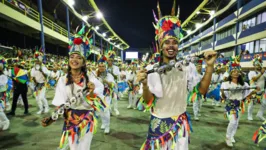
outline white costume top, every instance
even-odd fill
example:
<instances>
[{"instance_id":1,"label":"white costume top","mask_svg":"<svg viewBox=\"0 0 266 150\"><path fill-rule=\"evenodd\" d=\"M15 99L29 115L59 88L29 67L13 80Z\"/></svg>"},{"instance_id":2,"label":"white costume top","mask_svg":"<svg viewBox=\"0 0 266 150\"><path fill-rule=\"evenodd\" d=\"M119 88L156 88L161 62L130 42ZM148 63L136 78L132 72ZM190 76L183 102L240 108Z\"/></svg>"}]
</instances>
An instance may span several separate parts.
<instances>
[{"instance_id":1,"label":"white costume top","mask_svg":"<svg viewBox=\"0 0 266 150\"><path fill-rule=\"evenodd\" d=\"M3 74L1 75L0 76L0 92L3 92L7 90L8 77L4 74Z\"/></svg>"},{"instance_id":2,"label":"white costume top","mask_svg":"<svg viewBox=\"0 0 266 150\"><path fill-rule=\"evenodd\" d=\"M233 100L237 100L241 101L242 100L251 93L254 89L249 89L251 90L239 90L227 91L225 90L224 93L226 97L226 99ZM226 81L228 82L223 82L221 85L221 89L229 89L242 88L242 89L245 88L249 88L249 85L246 83L245 82L243 86L239 85L241 84L236 84L232 82Z\"/></svg>"},{"instance_id":3,"label":"white costume top","mask_svg":"<svg viewBox=\"0 0 266 150\"><path fill-rule=\"evenodd\" d=\"M250 81L250 85L252 86L256 86L260 87L260 90L263 91L264 91L265 86L265 82L266 74L265 73L255 82L251 81L253 77L255 77L259 75L261 73L257 73L254 71L250 71L248 75Z\"/></svg>"},{"instance_id":4,"label":"white costume top","mask_svg":"<svg viewBox=\"0 0 266 150\"><path fill-rule=\"evenodd\" d=\"M73 97L73 95L74 94L75 95L79 89L84 89L86 85L84 83L83 87L80 86L75 83L68 85L66 85L66 75L59 78L55 93L54 100L53 98L52 104L56 106L59 106L66 103L67 100ZM94 93L102 99L104 98L103 93L104 87L102 83L99 80L92 76L89 77L90 82L93 82L95 85ZM84 100L77 106L72 106L71 104L71 109L85 110L89 110L93 108ZM73 91L70 90L73 86Z\"/></svg>"},{"instance_id":5,"label":"white costume top","mask_svg":"<svg viewBox=\"0 0 266 150\"><path fill-rule=\"evenodd\" d=\"M11 77L11 69L6 69L5 67L4 72L4 74L7 76Z\"/></svg>"},{"instance_id":6,"label":"white costume top","mask_svg":"<svg viewBox=\"0 0 266 150\"><path fill-rule=\"evenodd\" d=\"M111 69L112 67L112 73L118 77L118 80L120 78L120 74L119 67L118 67L114 65L112 65ZM110 69L109 67L108 70ZM108 66L107 65L107 67L108 67ZM110 73L111 73L111 72L110 71Z\"/></svg>"},{"instance_id":7,"label":"white costume top","mask_svg":"<svg viewBox=\"0 0 266 150\"><path fill-rule=\"evenodd\" d=\"M174 68L170 71L165 74L159 75L158 73L154 73L148 74L148 79L147 79L149 89L156 97L158 99L154 107L153 115L159 118L167 118L175 116L178 116L186 112L187 102L187 89L188 81L192 87L196 86L198 84L194 81L193 81L196 70L196 69L195 65L190 65L188 66L182 66L183 70L184 71L180 71L176 68Z\"/></svg>"},{"instance_id":8,"label":"white costume top","mask_svg":"<svg viewBox=\"0 0 266 150\"><path fill-rule=\"evenodd\" d=\"M226 71L223 75L222 80L224 80L224 79L229 77L229 73Z\"/></svg>"},{"instance_id":9,"label":"white costume top","mask_svg":"<svg viewBox=\"0 0 266 150\"><path fill-rule=\"evenodd\" d=\"M35 69L35 68L34 66L31 70L31 77L34 77L37 83L44 83L45 82L45 78L43 74L42 75L41 71ZM44 74L46 74L48 77L50 75L50 71L43 65L41 65L41 68Z\"/></svg>"}]
</instances>

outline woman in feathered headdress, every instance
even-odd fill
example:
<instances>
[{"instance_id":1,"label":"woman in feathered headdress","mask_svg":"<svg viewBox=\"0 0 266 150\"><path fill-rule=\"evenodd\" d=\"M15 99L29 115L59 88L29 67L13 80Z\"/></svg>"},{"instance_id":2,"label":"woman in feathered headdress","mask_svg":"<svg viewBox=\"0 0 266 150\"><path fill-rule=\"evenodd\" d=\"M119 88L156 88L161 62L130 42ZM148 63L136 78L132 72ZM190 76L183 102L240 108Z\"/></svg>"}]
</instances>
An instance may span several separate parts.
<instances>
[{"instance_id":1,"label":"woman in feathered headdress","mask_svg":"<svg viewBox=\"0 0 266 150\"><path fill-rule=\"evenodd\" d=\"M97 120L95 116L95 111L100 110L104 110L106 106L105 105L102 100L103 98L103 85L95 78L87 76L86 63L86 55L89 48L87 36L85 33L85 25L80 31L75 34L75 36L70 38L68 68L66 75L59 78L56 89L55 95L52 104L59 108L53 113L52 117L48 118L44 118L42 121L42 125L46 127L58 119L58 116L63 115L64 117L64 125L62 135L60 142L60 148L65 148L68 143L71 150L75 150L79 149L81 150L90 149L90 147L93 135L96 131L97 127Z\"/></svg>"},{"instance_id":2,"label":"woman in feathered headdress","mask_svg":"<svg viewBox=\"0 0 266 150\"><path fill-rule=\"evenodd\" d=\"M213 66L217 56L216 52L212 51L204 53L206 65L206 72L200 83L195 83L192 76L194 75L190 72L196 72L196 68L191 66L181 66L182 69L173 67L171 70L167 69L162 75L156 72L147 75L147 71L143 70L139 72L138 79L143 85L143 91L144 105L146 105L148 109L150 108L152 113L147 138L141 149L143 150L156 149L176 149L188 150L188 142L190 130L190 122L189 116L186 112L187 102L187 87L188 83L194 88L196 93L206 94L208 88L210 83L213 70ZM156 25L154 25L156 34L156 39L159 44L160 56L160 66L164 66L167 64L171 66L170 62L175 61L178 51L178 45L182 35L181 23L179 19L179 11L176 16L175 11L176 4L174 0L174 4L171 15L162 17L160 10L159 3L158 4L159 19L155 16Z\"/></svg>"},{"instance_id":3,"label":"woman in feathered headdress","mask_svg":"<svg viewBox=\"0 0 266 150\"><path fill-rule=\"evenodd\" d=\"M226 143L229 147L233 147L233 143L235 143L236 142L234 138L235 135L237 130L240 116L240 112L244 113L244 104L243 100L246 98L249 98L252 94L256 93L259 88L255 90L253 90L257 87L251 87L246 83L244 83L243 78L241 74L241 68L240 63L235 57L231 59L229 63L229 74L228 81L222 83L221 88L221 98L226 102L225 111L225 116L229 121L229 123L227 127L226 138Z\"/></svg>"}]
</instances>

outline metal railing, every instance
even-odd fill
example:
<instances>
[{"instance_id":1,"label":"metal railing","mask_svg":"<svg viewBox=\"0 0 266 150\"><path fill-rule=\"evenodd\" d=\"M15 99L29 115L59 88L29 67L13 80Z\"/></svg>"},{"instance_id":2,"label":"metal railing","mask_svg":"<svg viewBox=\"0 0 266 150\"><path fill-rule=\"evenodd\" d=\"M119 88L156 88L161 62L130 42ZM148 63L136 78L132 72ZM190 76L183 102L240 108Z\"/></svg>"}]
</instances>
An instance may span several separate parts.
<instances>
[{"instance_id":1,"label":"metal railing","mask_svg":"<svg viewBox=\"0 0 266 150\"><path fill-rule=\"evenodd\" d=\"M26 16L38 22L40 22L39 12L30 7L22 2L17 0L1 0L2 3L20 12ZM68 31L62 27L55 23L51 20L44 16L43 17L43 25L60 34L66 37L68 37ZM70 36L72 36L74 35L70 33Z\"/></svg>"}]
</instances>

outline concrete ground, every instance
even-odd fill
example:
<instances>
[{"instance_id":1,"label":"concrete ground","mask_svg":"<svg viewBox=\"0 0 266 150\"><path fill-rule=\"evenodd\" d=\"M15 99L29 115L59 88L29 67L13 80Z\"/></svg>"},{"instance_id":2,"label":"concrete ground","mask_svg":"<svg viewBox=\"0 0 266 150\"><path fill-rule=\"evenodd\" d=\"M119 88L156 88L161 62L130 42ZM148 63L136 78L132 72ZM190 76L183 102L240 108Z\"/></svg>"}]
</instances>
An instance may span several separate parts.
<instances>
[{"instance_id":1,"label":"concrete ground","mask_svg":"<svg viewBox=\"0 0 266 150\"><path fill-rule=\"evenodd\" d=\"M240 121L238 130L235 136L236 143L233 148L228 148L225 143L225 134L228 122L223 116L223 107L213 107L209 101L203 105L201 113L200 121L192 121L193 129L194 132L191 135L191 143L188 148L191 150L262 150L266 147L266 141L262 142L259 147L253 143L252 138L253 134L259 127L262 122L257 119L255 115L260 105L255 105L254 117L254 121L248 121L246 114L242 115ZM58 147L61 136L61 131L63 123L63 119L60 119L50 126L45 128L40 125L40 122L43 117L48 116L48 114L36 115L37 109L35 100L29 95L30 110L31 115L25 116L23 114L23 107L18 107L15 117L10 117L11 124L9 129L6 131L0 131L0 150L54 150ZM119 101L119 106L120 116L111 116L111 130L109 135L104 135L103 131L100 128L101 122L99 118L98 132L94 135L92 143L91 150L139 150L145 138L148 128L149 118L149 114L147 111L146 113L131 109L126 109L127 105L127 99L125 98ZM49 90L47 93L47 98L50 104L54 95L53 90ZM192 117L192 109L189 105L188 110Z\"/></svg>"}]
</instances>

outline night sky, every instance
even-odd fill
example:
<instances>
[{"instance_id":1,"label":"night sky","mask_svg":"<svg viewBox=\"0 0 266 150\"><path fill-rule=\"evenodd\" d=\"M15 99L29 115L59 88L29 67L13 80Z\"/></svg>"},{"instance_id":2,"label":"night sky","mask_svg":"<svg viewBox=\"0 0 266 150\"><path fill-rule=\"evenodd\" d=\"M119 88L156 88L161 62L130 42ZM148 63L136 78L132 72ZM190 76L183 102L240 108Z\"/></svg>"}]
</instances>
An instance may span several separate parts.
<instances>
[{"instance_id":1,"label":"night sky","mask_svg":"<svg viewBox=\"0 0 266 150\"><path fill-rule=\"evenodd\" d=\"M152 24L154 21L152 10L153 9L157 12L157 0L95 0L97 5L104 15L105 18L109 24L117 34L131 46L131 48L147 48L151 46L155 36L155 32L154 28ZM180 7L181 18L180 18L182 22L195 10L202 1L203 0L177 0L177 3ZM160 4L161 10L163 15L169 15L173 4L173 0L160 0Z\"/></svg>"}]
</instances>

